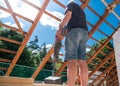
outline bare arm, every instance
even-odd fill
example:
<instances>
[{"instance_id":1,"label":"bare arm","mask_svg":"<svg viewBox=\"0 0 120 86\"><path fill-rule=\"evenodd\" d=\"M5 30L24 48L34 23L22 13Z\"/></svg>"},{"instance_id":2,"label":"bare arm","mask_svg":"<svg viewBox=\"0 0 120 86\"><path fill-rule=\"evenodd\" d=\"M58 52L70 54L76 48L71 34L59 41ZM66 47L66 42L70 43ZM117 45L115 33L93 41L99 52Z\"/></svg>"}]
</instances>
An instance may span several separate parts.
<instances>
[{"instance_id":1,"label":"bare arm","mask_svg":"<svg viewBox=\"0 0 120 86\"><path fill-rule=\"evenodd\" d=\"M67 12L63 19L59 25L59 28L56 34L57 39L56 37L57 40L61 40L65 37L64 36L63 37L61 33L64 26L65 25L68 23L71 18L72 14L72 12L71 11L67 11Z\"/></svg>"},{"instance_id":2,"label":"bare arm","mask_svg":"<svg viewBox=\"0 0 120 86\"><path fill-rule=\"evenodd\" d=\"M59 29L61 30L64 26L64 25L68 23L71 18L72 14L72 12L70 11L68 11L59 25Z\"/></svg>"}]
</instances>

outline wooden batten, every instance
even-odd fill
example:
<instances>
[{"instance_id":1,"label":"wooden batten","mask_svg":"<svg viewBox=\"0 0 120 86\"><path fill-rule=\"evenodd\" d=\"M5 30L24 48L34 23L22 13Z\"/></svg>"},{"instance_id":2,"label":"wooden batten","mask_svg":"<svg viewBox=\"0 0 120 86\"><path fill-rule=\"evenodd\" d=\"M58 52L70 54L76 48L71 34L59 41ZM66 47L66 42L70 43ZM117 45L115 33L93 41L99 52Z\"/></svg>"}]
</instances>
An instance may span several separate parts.
<instances>
[{"instance_id":1,"label":"wooden batten","mask_svg":"<svg viewBox=\"0 0 120 86\"><path fill-rule=\"evenodd\" d=\"M34 83L34 79L30 78L22 78L12 77L4 76L0 76L0 84L3 83L12 83L21 84L19 83L24 84L33 84Z\"/></svg>"}]
</instances>

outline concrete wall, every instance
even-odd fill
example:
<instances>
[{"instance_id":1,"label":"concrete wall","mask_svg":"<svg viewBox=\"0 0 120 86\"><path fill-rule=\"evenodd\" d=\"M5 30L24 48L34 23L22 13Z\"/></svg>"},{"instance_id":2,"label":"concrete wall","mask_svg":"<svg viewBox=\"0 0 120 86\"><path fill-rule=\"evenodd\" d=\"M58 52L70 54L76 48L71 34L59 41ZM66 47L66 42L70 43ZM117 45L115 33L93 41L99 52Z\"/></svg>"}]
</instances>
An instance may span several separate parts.
<instances>
[{"instance_id":1,"label":"concrete wall","mask_svg":"<svg viewBox=\"0 0 120 86\"><path fill-rule=\"evenodd\" d=\"M119 30L114 34L113 39L114 46L115 56L117 69L118 76L119 82L119 86L120 84L120 27Z\"/></svg>"}]
</instances>

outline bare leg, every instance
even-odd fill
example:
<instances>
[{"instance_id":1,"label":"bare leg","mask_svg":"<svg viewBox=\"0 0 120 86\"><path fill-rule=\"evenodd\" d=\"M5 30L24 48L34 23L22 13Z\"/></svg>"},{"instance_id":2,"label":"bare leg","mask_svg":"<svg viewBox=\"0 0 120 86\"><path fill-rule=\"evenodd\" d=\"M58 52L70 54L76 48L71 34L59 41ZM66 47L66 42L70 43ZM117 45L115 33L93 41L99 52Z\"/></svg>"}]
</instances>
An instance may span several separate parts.
<instances>
[{"instance_id":1,"label":"bare leg","mask_svg":"<svg viewBox=\"0 0 120 86\"><path fill-rule=\"evenodd\" d=\"M77 64L76 66L77 62L76 60L69 60L68 63L67 75L68 79L68 86L75 86L75 83L77 75Z\"/></svg>"},{"instance_id":2,"label":"bare leg","mask_svg":"<svg viewBox=\"0 0 120 86\"><path fill-rule=\"evenodd\" d=\"M78 63L79 69L81 80L81 86L87 86L88 84L88 68L86 63L87 62L83 60L79 60Z\"/></svg>"}]
</instances>

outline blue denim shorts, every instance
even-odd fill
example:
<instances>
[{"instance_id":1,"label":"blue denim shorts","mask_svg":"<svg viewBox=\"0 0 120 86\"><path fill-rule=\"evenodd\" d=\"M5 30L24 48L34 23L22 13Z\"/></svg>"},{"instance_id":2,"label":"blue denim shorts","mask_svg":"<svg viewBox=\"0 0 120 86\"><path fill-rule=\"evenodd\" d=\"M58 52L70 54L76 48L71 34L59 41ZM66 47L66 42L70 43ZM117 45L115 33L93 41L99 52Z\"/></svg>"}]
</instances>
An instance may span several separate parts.
<instances>
[{"instance_id":1,"label":"blue denim shorts","mask_svg":"<svg viewBox=\"0 0 120 86\"><path fill-rule=\"evenodd\" d=\"M73 29L67 33L65 40L65 61L70 60L86 60L85 56L86 52L86 46L88 34L88 31L84 29L80 28L75 28Z\"/></svg>"}]
</instances>

